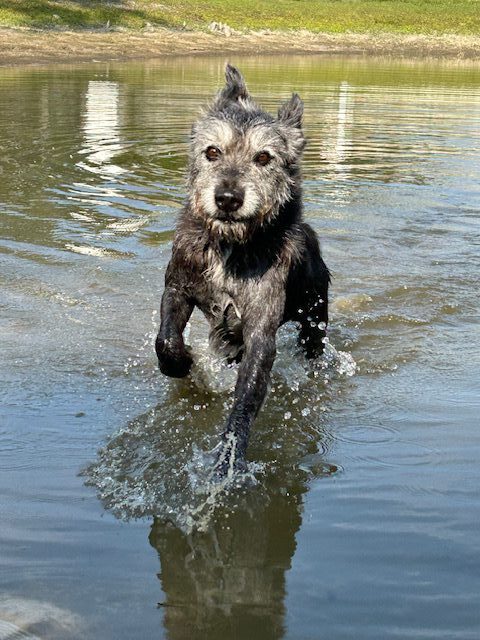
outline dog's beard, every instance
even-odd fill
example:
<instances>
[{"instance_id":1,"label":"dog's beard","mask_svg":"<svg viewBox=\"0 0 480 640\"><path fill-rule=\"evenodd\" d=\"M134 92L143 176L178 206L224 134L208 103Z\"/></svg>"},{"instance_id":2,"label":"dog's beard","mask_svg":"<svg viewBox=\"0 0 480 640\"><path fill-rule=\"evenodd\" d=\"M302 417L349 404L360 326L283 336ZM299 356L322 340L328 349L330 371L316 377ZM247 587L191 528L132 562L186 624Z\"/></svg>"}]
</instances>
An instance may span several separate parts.
<instances>
[{"instance_id":1,"label":"dog's beard","mask_svg":"<svg viewBox=\"0 0 480 640\"><path fill-rule=\"evenodd\" d=\"M213 218L207 218L207 226L210 234L214 236L220 240L224 240L230 242L237 242L242 243L246 242L253 233L256 227L255 220L253 219L249 219L242 221L225 221Z\"/></svg>"}]
</instances>

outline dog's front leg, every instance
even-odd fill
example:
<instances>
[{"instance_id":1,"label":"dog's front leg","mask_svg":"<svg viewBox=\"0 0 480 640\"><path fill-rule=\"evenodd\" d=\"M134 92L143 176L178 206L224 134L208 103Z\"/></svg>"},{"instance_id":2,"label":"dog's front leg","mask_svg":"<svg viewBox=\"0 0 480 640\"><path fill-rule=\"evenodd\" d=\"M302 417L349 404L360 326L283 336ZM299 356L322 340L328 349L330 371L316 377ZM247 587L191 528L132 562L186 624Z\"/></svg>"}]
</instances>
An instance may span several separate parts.
<instances>
[{"instance_id":1,"label":"dog's front leg","mask_svg":"<svg viewBox=\"0 0 480 640\"><path fill-rule=\"evenodd\" d=\"M184 344L183 332L194 308L193 302L180 290L172 286L167 286L162 297L161 310L161 323L159 332L156 339L155 347L161 372L167 376L181 378L187 376L192 364L192 359Z\"/></svg>"},{"instance_id":2,"label":"dog's front leg","mask_svg":"<svg viewBox=\"0 0 480 640\"><path fill-rule=\"evenodd\" d=\"M244 322L243 330L245 350L239 369L234 398L234 404L223 435L224 444L216 466L216 475L225 476L230 468L241 470L245 468L245 454L248 443L250 428L265 398L272 368L276 353L276 334L283 315L285 300L284 291L274 295L269 290L270 296L257 296L257 308L250 308L248 316Z\"/></svg>"}]
</instances>

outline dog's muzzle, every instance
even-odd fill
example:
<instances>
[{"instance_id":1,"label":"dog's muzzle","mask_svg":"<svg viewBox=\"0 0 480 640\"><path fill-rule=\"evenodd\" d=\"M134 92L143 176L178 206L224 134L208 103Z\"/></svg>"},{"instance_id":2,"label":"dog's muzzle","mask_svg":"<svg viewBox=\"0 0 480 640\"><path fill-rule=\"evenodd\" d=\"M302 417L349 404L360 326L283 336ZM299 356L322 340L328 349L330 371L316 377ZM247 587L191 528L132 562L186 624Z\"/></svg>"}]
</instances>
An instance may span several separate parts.
<instances>
[{"instance_id":1,"label":"dog's muzzle","mask_svg":"<svg viewBox=\"0 0 480 640\"><path fill-rule=\"evenodd\" d=\"M220 186L215 189L215 203L219 210L224 214L230 214L236 212L244 204L244 190L239 188L228 188Z\"/></svg>"}]
</instances>

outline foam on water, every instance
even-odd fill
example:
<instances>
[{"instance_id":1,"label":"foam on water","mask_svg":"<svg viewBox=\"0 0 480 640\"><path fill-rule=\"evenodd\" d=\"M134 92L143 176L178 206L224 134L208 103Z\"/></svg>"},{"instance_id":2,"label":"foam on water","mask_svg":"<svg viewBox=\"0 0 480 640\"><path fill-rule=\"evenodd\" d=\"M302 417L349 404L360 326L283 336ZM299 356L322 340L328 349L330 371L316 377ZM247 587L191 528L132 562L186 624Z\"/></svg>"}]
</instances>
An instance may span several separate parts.
<instances>
[{"instance_id":1,"label":"foam on water","mask_svg":"<svg viewBox=\"0 0 480 640\"><path fill-rule=\"evenodd\" d=\"M18 597L8 594L1 594L0 599L0 640L40 640L40 637L55 639L70 637L72 633L82 631L82 623L80 617L68 610L56 606L49 602ZM36 634L41 629L41 635Z\"/></svg>"}]
</instances>

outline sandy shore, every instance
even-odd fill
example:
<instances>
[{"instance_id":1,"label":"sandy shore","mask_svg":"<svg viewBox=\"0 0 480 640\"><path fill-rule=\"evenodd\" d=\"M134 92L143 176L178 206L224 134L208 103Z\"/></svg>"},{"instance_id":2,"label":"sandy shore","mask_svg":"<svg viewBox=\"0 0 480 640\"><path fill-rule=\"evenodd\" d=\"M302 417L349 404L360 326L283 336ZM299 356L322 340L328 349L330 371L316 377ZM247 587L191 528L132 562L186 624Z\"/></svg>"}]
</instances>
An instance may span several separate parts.
<instances>
[{"instance_id":1,"label":"sandy shore","mask_svg":"<svg viewBox=\"0 0 480 640\"><path fill-rule=\"evenodd\" d=\"M353 34L315 34L308 32L258 32L226 36L221 33L187 32L159 29L141 32L127 31L102 32L98 31L39 31L28 29L0 29L0 66L59 63L147 59L176 55L295 53L341 53L387 55L402 57L432 57L441 58L480 59L480 36L458 36L452 35L432 36L387 34L375 35Z\"/></svg>"}]
</instances>

